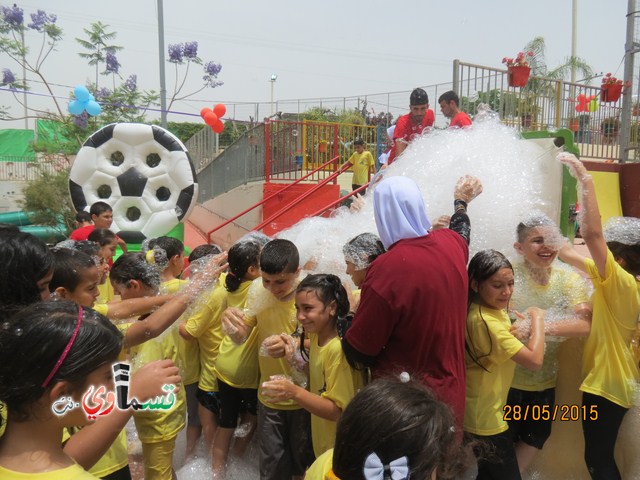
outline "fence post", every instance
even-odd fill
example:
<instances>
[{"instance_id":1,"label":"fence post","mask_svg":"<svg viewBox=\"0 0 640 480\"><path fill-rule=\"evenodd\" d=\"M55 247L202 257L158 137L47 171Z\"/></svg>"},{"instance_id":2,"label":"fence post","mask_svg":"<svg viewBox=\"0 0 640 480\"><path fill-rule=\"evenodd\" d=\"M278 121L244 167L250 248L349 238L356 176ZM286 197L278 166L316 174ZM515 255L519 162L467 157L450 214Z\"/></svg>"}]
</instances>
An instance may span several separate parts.
<instances>
[{"instance_id":1,"label":"fence post","mask_svg":"<svg viewBox=\"0 0 640 480\"><path fill-rule=\"evenodd\" d=\"M271 168L271 123L269 119L267 119L264 124L264 129L265 159L265 181L266 183L270 182Z\"/></svg>"},{"instance_id":2,"label":"fence post","mask_svg":"<svg viewBox=\"0 0 640 480\"><path fill-rule=\"evenodd\" d=\"M459 59L454 59L453 63L452 90L458 94L460 93L459 76L459 66L460 62Z\"/></svg>"}]
</instances>

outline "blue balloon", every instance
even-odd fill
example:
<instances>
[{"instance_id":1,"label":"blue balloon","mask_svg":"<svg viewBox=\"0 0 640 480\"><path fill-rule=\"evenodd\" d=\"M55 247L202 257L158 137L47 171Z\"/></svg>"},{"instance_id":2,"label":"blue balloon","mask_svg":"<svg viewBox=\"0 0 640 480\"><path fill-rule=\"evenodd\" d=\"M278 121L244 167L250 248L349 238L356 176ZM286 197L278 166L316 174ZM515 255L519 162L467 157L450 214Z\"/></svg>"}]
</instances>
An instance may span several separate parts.
<instances>
[{"instance_id":1,"label":"blue balloon","mask_svg":"<svg viewBox=\"0 0 640 480\"><path fill-rule=\"evenodd\" d=\"M68 112L74 115L80 115L83 111L85 109L83 103L76 100L72 101L68 104Z\"/></svg>"},{"instance_id":2,"label":"blue balloon","mask_svg":"<svg viewBox=\"0 0 640 480\"><path fill-rule=\"evenodd\" d=\"M101 107L97 102L93 101L89 101L86 105L85 109L86 109L87 113L92 116L96 116L100 114L101 112Z\"/></svg>"},{"instance_id":3,"label":"blue balloon","mask_svg":"<svg viewBox=\"0 0 640 480\"><path fill-rule=\"evenodd\" d=\"M75 87L74 92L76 99L80 101L80 102L84 102L90 100L91 95L87 88L82 85L80 85Z\"/></svg>"}]
</instances>

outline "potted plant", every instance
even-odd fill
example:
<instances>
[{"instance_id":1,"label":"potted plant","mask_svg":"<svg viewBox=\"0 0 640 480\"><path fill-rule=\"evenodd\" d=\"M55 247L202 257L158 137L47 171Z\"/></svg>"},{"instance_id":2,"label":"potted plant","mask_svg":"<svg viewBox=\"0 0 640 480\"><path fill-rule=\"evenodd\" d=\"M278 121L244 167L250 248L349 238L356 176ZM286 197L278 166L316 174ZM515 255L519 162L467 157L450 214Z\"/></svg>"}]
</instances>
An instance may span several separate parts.
<instances>
[{"instance_id":1,"label":"potted plant","mask_svg":"<svg viewBox=\"0 0 640 480\"><path fill-rule=\"evenodd\" d=\"M523 87L527 84L531 71L527 58L533 56L533 52L529 51L528 53L519 52L515 58L504 57L501 62L506 65L508 71L507 80L510 87Z\"/></svg>"},{"instance_id":2,"label":"potted plant","mask_svg":"<svg viewBox=\"0 0 640 480\"><path fill-rule=\"evenodd\" d=\"M622 92L623 86L631 86L630 82L625 82L615 77L610 73L608 73L603 77L601 86L600 97L601 102L614 102L618 101Z\"/></svg>"}]
</instances>

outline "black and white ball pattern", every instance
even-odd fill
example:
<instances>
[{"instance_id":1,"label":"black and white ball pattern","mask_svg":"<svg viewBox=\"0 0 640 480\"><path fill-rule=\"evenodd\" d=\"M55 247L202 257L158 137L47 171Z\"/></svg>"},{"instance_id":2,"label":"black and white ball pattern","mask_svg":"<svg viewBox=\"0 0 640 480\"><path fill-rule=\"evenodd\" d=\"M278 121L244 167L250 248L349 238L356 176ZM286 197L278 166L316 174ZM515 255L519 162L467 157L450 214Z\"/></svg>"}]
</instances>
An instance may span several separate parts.
<instances>
[{"instance_id":1,"label":"black and white ball pattern","mask_svg":"<svg viewBox=\"0 0 640 480\"><path fill-rule=\"evenodd\" d=\"M195 169L186 148L178 138L160 126L128 123L106 125L87 139L78 153L70 173L69 186L71 198L76 210L88 210L94 202L103 201L112 206L114 214L112 230L129 243L140 243L145 239L164 235L187 217L197 200L198 188Z\"/></svg>"}]
</instances>

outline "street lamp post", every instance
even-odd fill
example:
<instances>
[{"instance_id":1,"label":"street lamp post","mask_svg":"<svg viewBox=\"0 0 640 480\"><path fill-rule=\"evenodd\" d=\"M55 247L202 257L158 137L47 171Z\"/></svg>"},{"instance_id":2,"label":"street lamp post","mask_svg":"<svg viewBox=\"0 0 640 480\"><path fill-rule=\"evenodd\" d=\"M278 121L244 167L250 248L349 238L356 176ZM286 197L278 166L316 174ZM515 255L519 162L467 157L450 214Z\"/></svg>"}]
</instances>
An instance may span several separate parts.
<instances>
[{"instance_id":1,"label":"street lamp post","mask_svg":"<svg viewBox=\"0 0 640 480\"><path fill-rule=\"evenodd\" d=\"M271 106L271 116L272 118L275 112L274 109L275 106L274 101L274 86L275 82L277 79L277 74L272 74L270 79L271 85L271 96L270 100Z\"/></svg>"}]
</instances>

